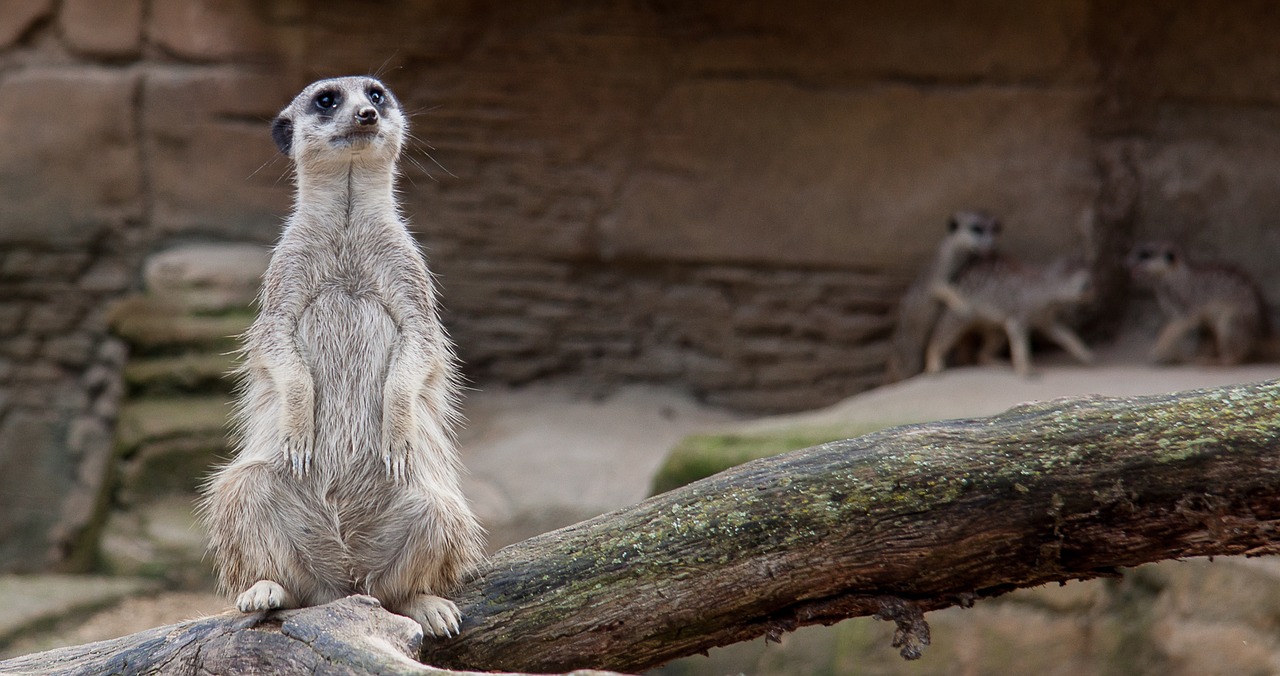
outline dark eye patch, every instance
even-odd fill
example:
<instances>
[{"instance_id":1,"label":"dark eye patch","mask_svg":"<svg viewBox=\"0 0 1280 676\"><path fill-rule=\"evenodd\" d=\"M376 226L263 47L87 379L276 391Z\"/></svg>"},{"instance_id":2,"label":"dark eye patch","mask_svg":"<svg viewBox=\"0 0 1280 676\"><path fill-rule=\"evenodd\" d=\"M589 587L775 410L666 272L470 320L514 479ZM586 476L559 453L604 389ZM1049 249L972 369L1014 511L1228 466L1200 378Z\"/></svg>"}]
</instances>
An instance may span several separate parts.
<instances>
[{"instance_id":1,"label":"dark eye patch","mask_svg":"<svg viewBox=\"0 0 1280 676\"><path fill-rule=\"evenodd\" d=\"M380 107L386 102L386 95L384 91L376 87L372 87L367 91L367 95L371 103Z\"/></svg>"},{"instance_id":2,"label":"dark eye patch","mask_svg":"<svg viewBox=\"0 0 1280 676\"><path fill-rule=\"evenodd\" d=\"M321 113L330 113L340 105L341 101L341 97L338 92L331 90L325 90L316 94L313 100L314 107Z\"/></svg>"}]
</instances>

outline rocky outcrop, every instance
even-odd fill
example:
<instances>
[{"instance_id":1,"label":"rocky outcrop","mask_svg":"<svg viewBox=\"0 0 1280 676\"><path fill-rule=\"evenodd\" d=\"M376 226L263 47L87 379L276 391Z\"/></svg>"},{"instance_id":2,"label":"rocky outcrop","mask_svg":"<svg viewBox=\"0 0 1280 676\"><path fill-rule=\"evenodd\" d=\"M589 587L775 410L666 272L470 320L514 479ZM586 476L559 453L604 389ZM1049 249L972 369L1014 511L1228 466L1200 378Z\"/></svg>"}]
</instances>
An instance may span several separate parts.
<instances>
[{"instance_id":1,"label":"rocky outcrop","mask_svg":"<svg viewBox=\"0 0 1280 676\"><path fill-rule=\"evenodd\" d=\"M132 355L123 372L126 393L117 421L112 491L101 548L101 565L116 573L159 576L188 586L208 576L203 564L203 532L196 526L193 511L198 487L215 463L229 456L228 430L236 337L253 320L250 305L268 260L267 248L253 245L187 245L155 253L143 263L143 291L117 302L111 315L112 329L128 343Z\"/></svg>"}]
</instances>

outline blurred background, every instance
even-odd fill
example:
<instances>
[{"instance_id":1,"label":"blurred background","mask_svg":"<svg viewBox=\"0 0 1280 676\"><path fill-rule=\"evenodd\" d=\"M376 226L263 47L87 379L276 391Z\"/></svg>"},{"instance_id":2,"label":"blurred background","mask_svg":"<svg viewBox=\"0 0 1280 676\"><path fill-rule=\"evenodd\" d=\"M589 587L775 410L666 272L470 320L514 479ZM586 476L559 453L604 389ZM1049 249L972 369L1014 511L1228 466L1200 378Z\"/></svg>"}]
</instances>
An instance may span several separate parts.
<instances>
[{"instance_id":1,"label":"blurred background","mask_svg":"<svg viewBox=\"0 0 1280 676\"><path fill-rule=\"evenodd\" d=\"M791 417L753 428L765 441L728 452L732 460L912 420L994 412L1014 401L1124 385L1152 391L1279 375L1264 368L1148 371L1125 339L1153 328L1130 295L1122 259L1136 239L1171 238L1199 258L1227 260L1253 276L1269 299L1280 299L1280 269L1271 264L1280 241L1280 8L1276 3L923 0L897 2L621 1L0 0L0 573L0 604L19 609L66 597L62 612L0 616L0 646L6 653L104 637L83 627L145 627L219 609L189 510L194 489L214 459L224 456L232 338L252 320L251 298L291 201L291 171L268 137L269 120L308 82L326 76L377 73L415 116L400 194L443 290L447 321L470 383L464 444L473 498L497 546L644 498L670 450L713 449L745 418L839 405L800 433ZM905 664L887 644L893 627L865 619L672 666L671 673L999 673L1280 672L1280 571L1266 562L1218 562L1214 579L1197 568L1149 567L1122 580L1037 591L937 620L932 651L921 663ZM1098 295L1083 319L1086 339L1114 352L1097 371L1050 366L1034 388L999 369L910 381L841 403L880 384L898 297L934 251L952 210L986 208L1004 220L1003 248L1033 261L1072 255L1090 266ZM1189 590L1212 578L1216 592Z\"/></svg>"}]
</instances>

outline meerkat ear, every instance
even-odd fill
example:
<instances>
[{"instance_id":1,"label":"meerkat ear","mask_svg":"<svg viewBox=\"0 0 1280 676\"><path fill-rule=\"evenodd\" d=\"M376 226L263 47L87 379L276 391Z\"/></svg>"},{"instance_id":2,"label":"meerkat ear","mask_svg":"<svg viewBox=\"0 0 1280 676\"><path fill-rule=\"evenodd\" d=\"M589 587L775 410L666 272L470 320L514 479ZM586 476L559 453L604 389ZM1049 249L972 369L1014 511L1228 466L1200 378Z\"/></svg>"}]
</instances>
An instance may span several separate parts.
<instances>
[{"instance_id":1,"label":"meerkat ear","mask_svg":"<svg viewBox=\"0 0 1280 676\"><path fill-rule=\"evenodd\" d=\"M276 118L273 122L271 130L271 135L277 146L282 154L287 155L291 155L291 150L293 131L293 124L291 119L282 116Z\"/></svg>"},{"instance_id":2,"label":"meerkat ear","mask_svg":"<svg viewBox=\"0 0 1280 676\"><path fill-rule=\"evenodd\" d=\"M947 225L947 229L949 233L954 233L959 228L959 224L957 219L953 216L949 218Z\"/></svg>"}]
</instances>

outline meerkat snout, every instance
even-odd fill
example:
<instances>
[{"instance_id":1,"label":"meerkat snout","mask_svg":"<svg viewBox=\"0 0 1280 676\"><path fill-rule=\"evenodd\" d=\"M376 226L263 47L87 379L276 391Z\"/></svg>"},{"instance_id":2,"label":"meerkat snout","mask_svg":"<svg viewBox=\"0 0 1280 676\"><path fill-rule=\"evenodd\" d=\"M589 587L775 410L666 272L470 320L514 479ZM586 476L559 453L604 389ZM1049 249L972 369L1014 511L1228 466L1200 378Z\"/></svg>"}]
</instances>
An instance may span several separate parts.
<instances>
[{"instance_id":1,"label":"meerkat snout","mask_svg":"<svg viewBox=\"0 0 1280 676\"><path fill-rule=\"evenodd\" d=\"M378 123L378 114L375 108L369 107L359 109L355 114L355 119L357 124L364 126L372 125Z\"/></svg>"}]
</instances>

